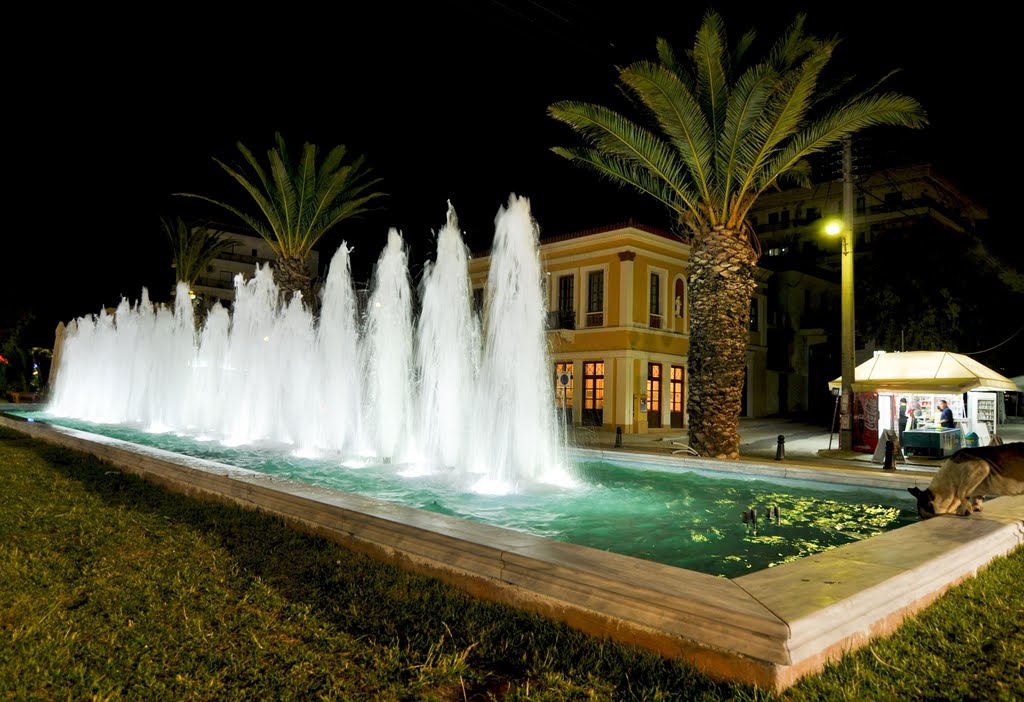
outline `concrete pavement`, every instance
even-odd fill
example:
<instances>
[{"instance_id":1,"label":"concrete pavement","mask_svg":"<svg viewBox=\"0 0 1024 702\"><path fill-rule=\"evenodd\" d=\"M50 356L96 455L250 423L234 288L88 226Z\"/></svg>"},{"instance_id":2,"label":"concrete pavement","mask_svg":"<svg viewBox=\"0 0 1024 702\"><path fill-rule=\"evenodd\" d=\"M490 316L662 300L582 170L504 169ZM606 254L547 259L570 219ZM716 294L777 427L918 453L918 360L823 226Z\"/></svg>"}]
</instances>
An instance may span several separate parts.
<instances>
[{"instance_id":1,"label":"concrete pavement","mask_svg":"<svg viewBox=\"0 0 1024 702\"><path fill-rule=\"evenodd\" d=\"M782 464L864 468L875 466L881 469L883 461L874 459L871 454L840 450L838 432L830 434L828 428L785 418L741 418L739 424L741 461L747 460L761 463L776 460L779 436L784 436ZM627 451L669 455L674 451L680 451L679 455L684 455L687 442L687 429L653 429L647 434L622 434L622 449ZM614 432L585 427L576 427L572 438L578 447L608 450L615 449L616 436ZM945 459L918 456L911 456L895 463L898 471L934 473ZM998 434L1005 442L1024 441L1024 422L1005 423L998 427Z\"/></svg>"}]
</instances>

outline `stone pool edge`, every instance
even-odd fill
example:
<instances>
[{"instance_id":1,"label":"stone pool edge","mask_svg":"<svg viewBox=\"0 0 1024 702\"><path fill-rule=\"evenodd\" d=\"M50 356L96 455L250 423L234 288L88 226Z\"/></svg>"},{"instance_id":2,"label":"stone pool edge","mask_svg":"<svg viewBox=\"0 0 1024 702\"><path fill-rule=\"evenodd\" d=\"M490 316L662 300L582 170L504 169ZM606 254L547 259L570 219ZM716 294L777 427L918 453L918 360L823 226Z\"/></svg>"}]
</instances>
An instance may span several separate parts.
<instances>
[{"instance_id":1,"label":"stone pool edge","mask_svg":"<svg viewBox=\"0 0 1024 702\"><path fill-rule=\"evenodd\" d=\"M407 569L440 579L478 597L501 602L565 623L584 632L686 660L714 678L748 683L780 691L878 636L890 633L908 616L927 606L953 585L973 575L995 557L1008 554L1024 542L1024 496L987 501L983 512L967 518L943 517L922 522L796 561L733 579L717 577L343 493L285 481L227 465L181 457L176 454L0 413L0 425L50 443L82 451L179 493L236 504L282 518L291 525ZM676 457L658 459L662 465L864 484L851 476L862 471ZM878 475L885 487L925 486L930 476ZM580 450L616 461L651 461L650 454Z\"/></svg>"}]
</instances>

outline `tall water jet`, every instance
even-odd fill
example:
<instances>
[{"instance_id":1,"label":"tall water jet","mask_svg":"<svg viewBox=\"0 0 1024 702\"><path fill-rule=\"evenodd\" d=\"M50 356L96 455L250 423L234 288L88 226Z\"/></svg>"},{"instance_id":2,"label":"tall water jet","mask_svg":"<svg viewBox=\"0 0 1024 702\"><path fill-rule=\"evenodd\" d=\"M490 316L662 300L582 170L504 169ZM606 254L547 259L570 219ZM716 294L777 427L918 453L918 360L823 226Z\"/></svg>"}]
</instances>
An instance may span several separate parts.
<instances>
[{"instance_id":1,"label":"tall water jet","mask_svg":"<svg viewBox=\"0 0 1024 702\"><path fill-rule=\"evenodd\" d=\"M219 428L225 420L225 410L221 398L227 397L229 380L228 350L230 339L231 318L227 309L218 302L207 312L199 337L189 389L189 418L186 424L187 429L200 432L202 436Z\"/></svg>"},{"instance_id":2,"label":"tall water jet","mask_svg":"<svg viewBox=\"0 0 1024 702\"><path fill-rule=\"evenodd\" d=\"M518 480L564 483L569 480L564 471L564 461L557 449L552 387L545 334L546 305L542 294L543 284L538 249L539 231L532 217L528 199L512 194L507 207L500 209L495 221L496 227L487 282L485 309L485 332L475 437L471 468L487 476L475 485L479 491L506 492L515 490Z\"/></svg>"},{"instance_id":3,"label":"tall water jet","mask_svg":"<svg viewBox=\"0 0 1024 702\"><path fill-rule=\"evenodd\" d=\"M277 287L274 283L271 269L266 265L258 266L252 278L244 282L236 275L235 298L230 335L227 351L225 398L232 406L223 408L224 423L221 432L229 446L278 439L278 416L281 369L277 347L280 341L277 325L280 304Z\"/></svg>"},{"instance_id":4,"label":"tall water jet","mask_svg":"<svg viewBox=\"0 0 1024 702\"><path fill-rule=\"evenodd\" d=\"M391 461L399 450L408 448L412 403L413 346L412 335L412 298L405 244L397 229L392 228L389 232L387 244L375 267L371 294L368 305L365 356L367 385L366 408L369 414L368 426L371 436L374 455Z\"/></svg>"},{"instance_id":5,"label":"tall water jet","mask_svg":"<svg viewBox=\"0 0 1024 702\"><path fill-rule=\"evenodd\" d=\"M359 329L356 300L351 275L350 249L344 241L331 260L321 297L321 312L318 329L318 349L317 364L320 369L320 382L315 402L320 438L319 445L340 452L354 452L362 430L362 399L363 395L359 359Z\"/></svg>"},{"instance_id":6,"label":"tall water jet","mask_svg":"<svg viewBox=\"0 0 1024 702\"><path fill-rule=\"evenodd\" d=\"M474 406L469 400L474 396L480 355L480 336L478 320L472 308L472 294L468 271L468 251L463 241L455 211L449 201L446 224L438 234L436 261L425 268L422 284L421 305L417 334L417 363L419 378L419 423L420 449L425 460L450 467L458 465L462 459L465 428L473 425Z\"/></svg>"}]
</instances>

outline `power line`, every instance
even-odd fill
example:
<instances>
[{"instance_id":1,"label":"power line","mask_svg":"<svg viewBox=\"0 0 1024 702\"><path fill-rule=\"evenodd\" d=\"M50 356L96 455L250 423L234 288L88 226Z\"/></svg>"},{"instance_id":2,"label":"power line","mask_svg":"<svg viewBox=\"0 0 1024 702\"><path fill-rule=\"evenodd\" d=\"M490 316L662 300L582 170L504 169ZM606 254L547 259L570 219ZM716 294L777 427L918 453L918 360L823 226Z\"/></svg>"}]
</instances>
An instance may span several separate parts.
<instances>
[{"instance_id":1,"label":"power line","mask_svg":"<svg viewBox=\"0 0 1024 702\"><path fill-rule=\"evenodd\" d=\"M1015 331L1010 337L992 347L980 351L966 352L963 355L971 356L986 353L995 349L1007 343L1017 336L1024 329L1024 325Z\"/></svg>"}]
</instances>

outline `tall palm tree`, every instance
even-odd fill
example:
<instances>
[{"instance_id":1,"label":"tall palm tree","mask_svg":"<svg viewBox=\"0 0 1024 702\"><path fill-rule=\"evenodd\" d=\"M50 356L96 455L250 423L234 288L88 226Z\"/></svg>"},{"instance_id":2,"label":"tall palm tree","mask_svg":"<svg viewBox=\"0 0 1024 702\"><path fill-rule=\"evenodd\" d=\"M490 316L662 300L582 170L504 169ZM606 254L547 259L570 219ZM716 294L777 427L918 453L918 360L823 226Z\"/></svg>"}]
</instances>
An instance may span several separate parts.
<instances>
[{"instance_id":1,"label":"tall palm tree","mask_svg":"<svg viewBox=\"0 0 1024 702\"><path fill-rule=\"evenodd\" d=\"M236 144L248 168L231 166L216 158L215 162L242 186L256 204L258 213L247 212L231 204L205 196L188 193L177 193L182 196L198 198L219 206L234 214L269 243L278 259L274 267L275 282L286 296L299 291L309 304L313 304L312 275L308 268L309 255L317 242L333 227L343 221L367 212L369 203L384 194L370 189L380 181L371 177L363 156L357 156L346 163L347 149L343 144L333 147L317 168L318 146L305 143L298 162L290 160L283 137L275 133L276 146L267 151L269 170L264 169L250 150L241 143Z\"/></svg>"},{"instance_id":2,"label":"tall palm tree","mask_svg":"<svg viewBox=\"0 0 1024 702\"><path fill-rule=\"evenodd\" d=\"M206 227L192 227L180 217L173 218L161 218L161 225L172 248L172 265L175 270L176 282L186 282L191 292L197 280L209 264L222 253L231 249L237 243Z\"/></svg>"},{"instance_id":3,"label":"tall palm tree","mask_svg":"<svg viewBox=\"0 0 1024 702\"><path fill-rule=\"evenodd\" d=\"M688 404L690 445L705 456L739 457L738 427L755 268L761 252L746 215L759 196L785 179L800 185L809 185L808 157L865 128L882 125L918 128L926 124L925 112L916 100L899 94L877 92L878 85L847 99L839 99L832 89L822 89L818 82L839 40L812 37L804 32L805 15L800 14L761 61L746 61L746 53L755 38L752 31L745 34L730 55L723 19L712 9L705 13L691 52L679 58L664 39L657 39L658 62L640 61L618 71L627 96L639 99L642 122L633 120L609 108L584 102L562 101L549 106L549 114L582 136L586 147L552 149L555 153L667 205L692 236L689 278L691 324L689 362L691 383Z\"/></svg>"}]
</instances>

